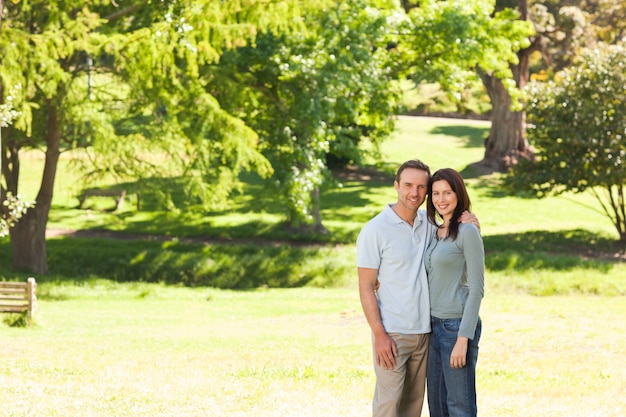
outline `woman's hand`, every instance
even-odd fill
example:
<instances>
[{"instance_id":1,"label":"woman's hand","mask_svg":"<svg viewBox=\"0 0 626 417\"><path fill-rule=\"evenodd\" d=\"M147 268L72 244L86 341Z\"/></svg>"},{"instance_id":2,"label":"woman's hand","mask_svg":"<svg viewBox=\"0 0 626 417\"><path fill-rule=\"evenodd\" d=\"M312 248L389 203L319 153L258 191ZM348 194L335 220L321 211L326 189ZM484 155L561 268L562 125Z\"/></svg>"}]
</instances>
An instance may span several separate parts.
<instances>
[{"instance_id":1,"label":"woman's hand","mask_svg":"<svg viewBox=\"0 0 626 417\"><path fill-rule=\"evenodd\" d=\"M459 336L452 351L450 359L450 364L451 368L456 369L462 368L466 365L468 344L468 338Z\"/></svg>"}]
</instances>

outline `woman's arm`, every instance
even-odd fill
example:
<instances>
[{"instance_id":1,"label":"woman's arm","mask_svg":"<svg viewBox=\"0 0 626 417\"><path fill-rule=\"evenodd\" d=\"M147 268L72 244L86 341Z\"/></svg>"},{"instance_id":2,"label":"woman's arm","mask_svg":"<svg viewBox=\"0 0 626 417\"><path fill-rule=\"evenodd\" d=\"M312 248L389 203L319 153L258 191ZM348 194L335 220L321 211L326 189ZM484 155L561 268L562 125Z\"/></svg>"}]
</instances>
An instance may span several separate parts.
<instances>
[{"instance_id":1,"label":"woman's arm","mask_svg":"<svg viewBox=\"0 0 626 417\"><path fill-rule=\"evenodd\" d=\"M481 302L484 295L484 248L482 239L478 230L474 225L465 225L460 232L460 241L466 264L467 276L467 282L469 289L469 293L463 311L463 316L459 333L461 336L473 339L478 319Z\"/></svg>"}]
</instances>

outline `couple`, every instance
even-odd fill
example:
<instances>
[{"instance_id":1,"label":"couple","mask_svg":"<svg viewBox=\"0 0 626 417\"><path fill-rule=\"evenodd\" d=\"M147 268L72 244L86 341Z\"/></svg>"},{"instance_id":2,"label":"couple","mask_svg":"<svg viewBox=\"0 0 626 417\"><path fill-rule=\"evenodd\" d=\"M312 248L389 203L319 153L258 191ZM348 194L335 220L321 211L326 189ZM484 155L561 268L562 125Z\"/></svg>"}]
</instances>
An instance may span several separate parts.
<instances>
[{"instance_id":1,"label":"couple","mask_svg":"<svg viewBox=\"0 0 626 417\"><path fill-rule=\"evenodd\" d=\"M479 309L484 290L484 251L477 218L469 212L470 201L462 176L452 169L440 169L431 177L429 166L417 160L410 160L401 165L393 183L398 196L397 203L387 205L382 212L364 226L357 240L357 260L360 298L365 316L371 328L376 382L373 404L373 416L415 417L421 415L426 384L428 380L428 402L431 417L476 416L475 372L481 328ZM417 211L428 195L427 210Z\"/></svg>"}]
</instances>

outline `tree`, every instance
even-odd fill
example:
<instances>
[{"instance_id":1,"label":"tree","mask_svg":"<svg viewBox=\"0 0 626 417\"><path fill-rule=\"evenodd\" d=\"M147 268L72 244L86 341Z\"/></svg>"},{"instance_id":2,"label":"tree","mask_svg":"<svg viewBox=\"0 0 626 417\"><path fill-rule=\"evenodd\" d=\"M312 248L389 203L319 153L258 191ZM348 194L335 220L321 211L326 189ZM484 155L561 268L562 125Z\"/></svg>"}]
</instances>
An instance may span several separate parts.
<instances>
[{"instance_id":1,"label":"tree","mask_svg":"<svg viewBox=\"0 0 626 417\"><path fill-rule=\"evenodd\" d=\"M123 9L108 1L16 1L4 3L0 49L0 99L5 100L7 90L13 90L14 104L21 115L8 130L2 146L2 164L7 190L16 196L20 170L20 150L37 147L45 152L45 165L35 207L30 209L11 231L14 267L38 273L47 273L45 234L60 152L84 147L94 175L106 173L122 177L177 179L190 197L205 202L220 203L238 183L238 173L248 168L264 174L270 171L269 163L256 149L257 135L240 120L223 111L215 99L203 90L207 80L199 77L199 69L216 61L224 50L247 43L257 35L258 25L279 31L297 24L299 14L296 1L251 2L245 9L240 2L192 1L163 2L143 1Z\"/></svg>"},{"instance_id":2,"label":"tree","mask_svg":"<svg viewBox=\"0 0 626 417\"><path fill-rule=\"evenodd\" d=\"M530 46L529 38L534 32L530 23L511 8L496 9L493 0L453 1L431 1L420 1L418 7L407 6L414 28L407 32L403 39L411 49L406 52L408 61L414 66L411 70L412 78L418 84L425 81L437 82L454 97L458 97L468 81L477 77L477 68L484 80L489 79L494 88L487 88L494 108L494 118L499 116L498 109L504 106L508 112L511 106L517 104L521 96L518 67L528 63L520 59L519 51ZM498 160L509 154L508 148L517 149L523 152L528 147L525 140L514 143L505 143L503 149L499 149L500 141L487 140L487 148L486 161L496 158L494 151L498 154ZM492 124L492 132L509 125L512 120L503 120L503 124L494 119ZM518 123L511 126L521 132L523 125Z\"/></svg>"},{"instance_id":3,"label":"tree","mask_svg":"<svg viewBox=\"0 0 626 417\"><path fill-rule=\"evenodd\" d=\"M548 77L572 64L581 48L594 46L600 40L609 43L613 43L622 38L626 29L625 24L626 7L623 2L614 2L610 0L570 0L566 1L548 0L496 0L496 11L510 8L518 10L520 14L520 20L532 22L536 33L529 38L530 44L518 51L518 62L509 64L517 88L523 90L533 73L543 78ZM521 159L533 159L534 155L532 145L526 138L526 117L525 108L516 106L516 100L498 78L478 67L478 72L491 100L492 108L490 132L485 142L484 159L474 165L482 172L505 171Z\"/></svg>"},{"instance_id":4,"label":"tree","mask_svg":"<svg viewBox=\"0 0 626 417\"><path fill-rule=\"evenodd\" d=\"M0 186L0 238L9 235L10 228L14 226L25 213L27 209L33 207L33 203L21 200L19 195L15 196L6 191L4 187ZM2 128L8 127L19 114L14 109L10 95L5 102L2 83L0 83L0 149L2 149ZM3 2L4 1L0 0L0 34L2 30ZM2 158L0 158L0 179L2 176Z\"/></svg>"},{"instance_id":5,"label":"tree","mask_svg":"<svg viewBox=\"0 0 626 417\"><path fill-rule=\"evenodd\" d=\"M526 115L521 93L533 72L545 77L570 65L580 48L586 45L591 46L597 37L614 40L619 38L624 29L623 19L619 17L624 15L624 6L610 1L602 0L583 1L579 0L560 1L556 0L496 0L493 18L497 20L497 14L509 10L516 10L520 21L535 29L527 33L528 39L522 47L515 49L517 57L506 61L510 74L505 77L479 64L475 68L489 96L492 108L490 133L485 141L485 153L483 159L472 165L483 173L505 171L521 159L534 159L533 149L526 136ZM453 92L461 87L443 83L444 88ZM409 4L408 8L417 7Z\"/></svg>"},{"instance_id":6,"label":"tree","mask_svg":"<svg viewBox=\"0 0 626 417\"><path fill-rule=\"evenodd\" d=\"M496 2L498 9L515 8L519 11L521 21L532 22L535 32L530 38L529 45L517 51L518 60L510 64L511 72L517 89L523 90L528 83L532 55L541 52L545 62L551 62L552 68L566 64L579 46L584 31L585 19L578 7L563 7L550 0L543 2L529 2L525 0L501 0ZM477 70L489 96L492 105L491 128L488 136L485 141L485 152L483 160L473 165L482 172L505 171L522 159L533 160L534 152L526 136L526 112L516 98L511 96L510 91L500 80L479 66Z\"/></svg>"},{"instance_id":7,"label":"tree","mask_svg":"<svg viewBox=\"0 0 626 417\"><path fill-rule=\"evenodd\" d=\"M261 152L271 162L274 172L268 184L273 189L271 195L280 195L285 207L289 228L301 231L325 232L320 213L319 189L330 179L331 164L361 163L362 152L358 145L367 138L376 150L379 143L391 133L399 95L393 88L392 54L386 49L395 30L391 16L400 11L392 6L373 8L373 2L360 0L347 4L339 2L331 7L310 9L304 16L305 31L279 36L269 33L258 36L254 45L230 51L222 57L219 68L224 76L208 87L231 113L238 115L259 134Z\"/></svg>"},{"instance_id":8,"label":"tree","mask_svg":"<svg viewBox=\"0 0 626 417\"><path fill-rule=\"evenodd\" d=\"M535 126L529 130L529 135L537 151L537 162L523 161L513 168L505 183L511 190L530 190L540 197L567 192L591 192L600 203L604 213L614 224L622 243L626 244L626 117L626 89L626 48L621 44L584 51L580 63L559 73L554 80L546 83L535 82L530 84L531 101L528 110L529 121Z\"/></svg>"}]
</instances>

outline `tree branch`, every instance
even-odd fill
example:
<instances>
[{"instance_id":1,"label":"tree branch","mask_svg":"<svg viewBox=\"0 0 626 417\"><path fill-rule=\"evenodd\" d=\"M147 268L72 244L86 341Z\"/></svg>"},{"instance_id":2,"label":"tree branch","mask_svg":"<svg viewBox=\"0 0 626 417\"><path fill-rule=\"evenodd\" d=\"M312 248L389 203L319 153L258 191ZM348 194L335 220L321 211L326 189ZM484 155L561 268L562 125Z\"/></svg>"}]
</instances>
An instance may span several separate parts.
<instances>
[{"instance_id":1,"label":"tree branch","mask_svg":"<svg viewBox=\"0 0 626 417\"><path fill-rule=\"evenodd\" d=\"M139 8L140 6L144 5L148 2L143 0L142 4L136 4L129 6L114 13L110 15L105 17L106 20L111 21L118 19L127 15L133 12ZM3 0L0 0L0 4L1 2Z\"/></svg>"}]
</instances>

